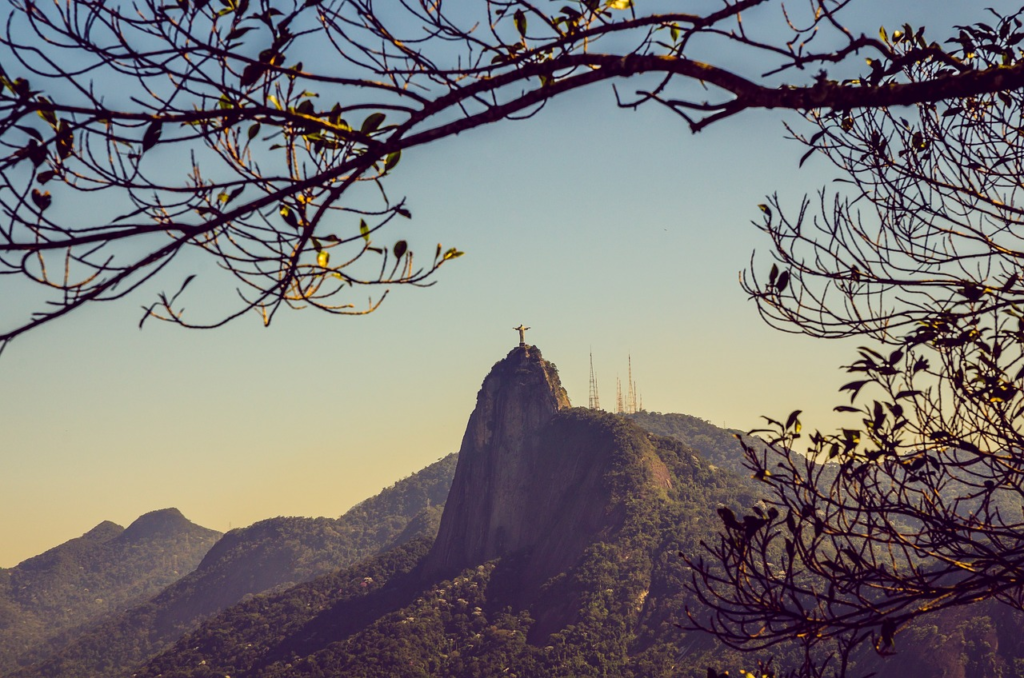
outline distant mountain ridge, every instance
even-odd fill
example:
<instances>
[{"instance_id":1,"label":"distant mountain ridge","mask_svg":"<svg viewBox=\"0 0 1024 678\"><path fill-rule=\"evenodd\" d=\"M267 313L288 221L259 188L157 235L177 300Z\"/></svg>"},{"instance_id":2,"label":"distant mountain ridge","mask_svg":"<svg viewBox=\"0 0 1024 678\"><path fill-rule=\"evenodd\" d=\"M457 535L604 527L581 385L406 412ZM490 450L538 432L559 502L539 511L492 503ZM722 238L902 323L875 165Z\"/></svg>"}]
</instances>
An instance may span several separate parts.
<instances>
[{"instance_id":1,"label":"distant mountain ridge","mask_svg":"<svg viewBox=\"0 0 1024 678\"><path fill-rule=\"evenodd\" d=\"M720 428L698 417L685 414L642 411L624 416L633 421L648 432L678 440L694 449L713 465L727 469L740 475L749 475L749 470L743 465L744 453L737 436L750 440L742 431Z\"/></svg>"},{"instance_id":2,"label":"distant mountain ridge","mask_svg":"<svg viewBox=\"0 0 1024 678\"><path fill-rule=\"evenodd\" d=\"M256 594L285 589L420 537L434 538L457 458L453 453L353 507L340 518L273 518L228 532L208 551L199 566L152 598L79 635L58 653L12 676L18 678L66 678L87 677L106 678L129 674L132 668L164 649L209 616Z\"/></svg>"},{"instance_id":3,"label":"distant mountain ridge","mask_svg":"<svg viewBox=\"0 0 1024 678\"><path fill-rule=\"evenodd\" d=\"M287 595L293 585L319 577L374 554L407 544L415 551L430 546L430 539L437 533L456 466L456 455L451 455L349 510L340 520L324 518L275 518L230 532L211 548L197 568L152 598L72 638L58 654L13 676L20 678L48 676L63 678L123 675L211 615L258 594ZM492 396L505 391L496 401L476 409L473 416L486 422L469 423L466 436L484 439L496 431L536 430L556 413L570 406L558 379L557 370L533 348L529 351L514 350L504 362L506 375L488 378L494 383L516 383L526 391L510 399L511 389L492 389ZM688 415L632 414L637 423L686 441L688 436L700 443L701 451L722 466L738 465L743 452L731 433ZM491 531L491 549L446 565L453 574L462 565L506 553L510 544L498 545L498 532L509 527L496 524L480 528ZM532 467L520 469L520 490L538 473L551 473L554 467L544 466L545 453L534 439ZM480 488L481 475L468 472L464 496L500 500L501 487ZM156 532L184 517L167 514L133 522L132 533ZM549 561L552 547L563 540L549 536L547 552L517 576L532 582L545 573L537 564ZM671 481L671 475L655 455L648 454L644 464L655 485ZM560 420L563 436L584 420L606 416L609 423L618 419L607 414L575 412ZM118 536L125 530L106 522L82 537L103 540ZM465 524L449 530L448 546L439 538L431 557L442 561L438 554L451 549L451 536L467 529ZM460 512L475 519L496 511L478 504ZM507 566L497 571L507 590L510 571ZM573 485L567 479L552 486L561 491ZM530 423L529 410L539 403L541 409ZM518 452L521 439L506 443ZM571 520L568 537L587 532L571 529ZM560 616L546 613L549 624ZM578 454L586 454L585 445L577 445ZM608 529L617 529L614 515ZM523 550L522 534L519 543L511 545ZM585 544L574 547L577 557ZM480 397L489 389L486 379ZM499 410L501 422L492 416ZM559 546L567 554L574 549ZM546 503L530 500L527 505ZM562 501L573 499L571 492Z\"/></svg>"},{"instance_id":4,"label":"distant mountain ridge","mask_svg":"<svg viewBox=\"0 0 1024 678\"><path fill-rule=\"evenodd\" d=\"M457 469L435 543L420 538L357 564L278 593L257 597L220 612L135 673L138 677L282 676L638 676L679 675L676 659L679 632L674 625L689 598L681 584L688 576L675 552L695 549L700 538L710 538L720 521L713 511L720 501L740 508L755 501L749 482L711 466L682 443L647 433L631 421L607 413L569 408L554 368L532 347L513 350L486 378L464 438ZM697 667L703 655L698 652L687 661Z\"/></svg>"},{"instance_id":5,"label":"distant mountain ridge","mask_svg":"<svg viewBox=\"0 0 1024 678\"><path fill-rule=\"evenodd\" d=\"M707 667L751 667L753 660L718 647L707 636L683 634L675 625L700 604L684 587L691 576L675 554L698 552L700 540L718 539L721 522L714 510L723 504L743 512L757 501L760 485L751 481L736 434L689 415L642 412L624 416L570 408L555 367L533 347L500 360L482 386L457 464L453 454L351 509L340 519L274 518L225 535L193 572L148 601L84 632L55 658L4 678L213 678L462 676L544 677L704 678ZM899 632L897 658L879 658L869 646L857 660L858 670L877 671L878 678L1011 678L1024 676L1024 617L1004 606L990 602L931 615ZM78 550L119 538L128 530L103 522L59 554L44 554L25 570L58 568ZM133 524L135 533L151 537L179 518L169 514ZM776 668L800 659L777 647ZM0 592L4 591L11 572L0 570ZM6 601L0 594L0 634Z\"/></svg>"},{"instance_id":6,"label":"distant mountain ridge","mask_svg":"<svg viewBox=\"0 0 1024 678\"><path fill-rule=\"evenodd\" d=\"M195 567L221 534L190 522L175 508L145 513L126 529L106 520L83 535L26 560L15 567L0 571L0 672L5 673L32 656L36 650L69 630L125 608L158 592Z\"/></svg>"}]
</instances>

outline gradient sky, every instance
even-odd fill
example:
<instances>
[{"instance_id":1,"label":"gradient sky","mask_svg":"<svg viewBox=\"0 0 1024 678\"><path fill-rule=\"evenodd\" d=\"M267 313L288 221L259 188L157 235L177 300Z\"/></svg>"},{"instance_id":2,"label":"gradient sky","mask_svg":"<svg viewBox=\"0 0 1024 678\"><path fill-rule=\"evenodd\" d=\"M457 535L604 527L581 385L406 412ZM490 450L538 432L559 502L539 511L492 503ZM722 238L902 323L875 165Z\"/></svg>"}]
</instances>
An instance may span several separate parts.
<instances>
[{"instance_id":1,"label":"gradient sky","mask_svg":"<svg viewBox=\"0 0 1024 678\"><path fill-rule=\"evenodd\" d=\"M513 325L531 325L526 339L556 364L574 405L586 405L591 349L606 410L614 404L616 375L625 380L628 354L647 410L688 413L731 428L758 427L760 415L781 416L803 408L805 427L835 425L833 406L855 343L819 342L765 328L737 284L737 274L766 243L751 224L765 195L776 191L791 205L832 177L825 163L813 160L797 170L801 147L783 139L782 113L748 112L693 137L673 114L652 107L635 112L616 110L612 90L604 86L553 103L533 120L492 126L406 154L391 180L392 195L407 195L414 217L383 237L457 246L468 254L444 268L430 289L396 289L376 314L361 318L334 318L312 312L282 313L268 330L253 316L216 331L186 331L154 323L136 329L146 294L79 313L16 340L0 360L0 567L8 567L110 519L125 526L143 512L174 506L198 524L222 531L278 515L332 516L458 448L482 378L519 341ZM936 39L957 21L983 20L975 2L865 3L863 30L925 20Z\"/></svg>"}]
</instances>

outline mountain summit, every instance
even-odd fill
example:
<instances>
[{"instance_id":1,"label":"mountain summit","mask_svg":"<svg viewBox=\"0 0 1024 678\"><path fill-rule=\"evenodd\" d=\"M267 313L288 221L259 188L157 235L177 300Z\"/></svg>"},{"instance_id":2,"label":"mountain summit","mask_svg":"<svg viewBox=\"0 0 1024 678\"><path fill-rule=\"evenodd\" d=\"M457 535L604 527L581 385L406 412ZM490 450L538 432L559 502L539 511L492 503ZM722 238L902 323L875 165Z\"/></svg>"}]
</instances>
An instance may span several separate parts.
<instances>
[{"instance_id":1,"label":"mountain summit","mask_svg":"<svg viewBox=\"0 0 1024 678\"><path fill-rule=\"evenodd\" d=\"M0 675L7 676L58 651L76 631L149 598L196 567L221 534L192 523L176 509L171 508L149 513L137 519L126 529L110 521L104 521L80 537L61 544L10 569L0 569Z\"/></svg>"},{"instance_id":2,"label":"mountain summit","mask_svg":"<svg viewBox=\"0 0 1024 678\"><path fill-rule=\"evenodd\" d=\"M467 427L436 540L420 537L350 566L293 587L244 600L210 618L149 663L131 672L140 678L201 678L217 675L287 678L336 675L357 678L500 676L614 676L653 678L686 675L703 666L707 648L695 648L682 667L678 658L679 632L675 625L696 603L681 585L691 577L676 552L694 552L720 523L714 508L722 503L742 507L755 502L747 482L713 469L682 443L649 434L632 422L610 413L571 407L556 370L535 347L523 343L494 366L484 380Z\"/></svg>"},{"instance_id":3,"label":"mountain summit","mask_svg":"<svg viewBox=\"0 0 1024 678\"><path fill-rule=\"evenodd\" d=\"M120 538L129 541L134 541L169 538L176 534L185 533L191 525L190 521L176 508L169 508L146 513L135 520L121 533Z\"/></svg>"},{"instance_id":4,"label":"mountain summit","mask_svg":"<svg viewBox=\"0 0 1024 678\"><path fill-rule=\"evenodd\" d=\"M424 572L431 576L451 574L461 569L479 564L532 544L537 537L535 521L523 519L528 507L522 499L537 482L537 474L545 464L526 450L537 451L537 433L561 410L571 406L554 365L544 360L538 348L521 344L491 368L481 387L461 445L455 475L442 518L437 539L424 565Z\"/></svg>"}]
</instances>

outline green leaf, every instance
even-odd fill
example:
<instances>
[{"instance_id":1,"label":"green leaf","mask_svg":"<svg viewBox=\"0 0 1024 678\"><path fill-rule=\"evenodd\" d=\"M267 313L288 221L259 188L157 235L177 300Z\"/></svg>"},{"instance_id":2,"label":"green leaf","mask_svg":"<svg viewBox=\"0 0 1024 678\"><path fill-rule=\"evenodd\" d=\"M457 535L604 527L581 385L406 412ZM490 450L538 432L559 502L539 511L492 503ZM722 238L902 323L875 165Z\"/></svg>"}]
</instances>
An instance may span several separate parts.
<instances>
[{"instance_id":1,"label":"green leaf","mask_svg":"<svg viewBox=\"0 0 1024 678\"><path fill-rule=\"evenodd\" d=\"M801 157L797 167L801 167L805 163L807 159L812 156L817 149L812 147Z\"/></svg>"},{"instance_id":2,"label":"green leaf","mask_svg":"<svg viewBox=\"0 0 1024 678\"><path fill-rule=\"evenodd\" d=\"M56 128L57 126L57 118L55 113L50 110L41 110L37 112L51 127ZM47 104L52 103L44 97L38 97L38 102Z\"/></svg>"},{"instance_id":3,"label":"green leaf","mask_svg":"<svg viewBox=\"0 0 1024 678\"><path fill-rule=\"evenodd\" d=\"M257 122L249 127L248 134L248 139L252 140L259 134L261 127L260 123Z\"/></svg>"},{"instance_id":4,"label":"green leaf","mask_svg":"<svg viewBox=\"0 0 1024 678\"><path fill-rule=\"evenodd\" d=\"M27 99L31 93L30 85L29 81L23 78L18 78L8 85L12 92L16 94L21 99Z\"/></svg>"},{"instance_id":5,"label":"green leaf","mask_svg":"<svg viewBox=\"0 0 1024 678\"><path fill-rule=\"evenodd\" d=\"M66 159L71 156L74 150L74 137L73 132L66 121L62 120L58 122L57 134L55 139L58 153L61 159ZM45 159L45 151L43 148L43 157L35 164L39 165L41 161Z\"/></svg>"},{"instance_id":6,"label":"green leaf","mask_svg":"<svg viewBox=\"0 0 1024 678\"><path fill-rule=\"evenodd\" d=\"M317 257L317 262L320 267L325 268L328 266L329 261L330 257L330 253L326 250L321 250Z\"/></svg>"},{"instance_id":7,"label":"green leaf","mask_svg":"<svg viewBox=\"0 0 1024 678\"><path fill-rule=\"evenodd\" d=\"M19 125L16 125L17 128L27 134L38 142L43 143L43 137L41 133L37 130L33 128Z\"/></svg>"},{"instance_id":8,"label":"green leaf","mask_svg":"<svg viewBox=\"0 0 1024 678\"><path fill-rule=\"evenodd\" d=\"M861 389L867 384L871 382L871 380L861 380L848 383L839 388L840 392L847 390L851 391L851 403L853 402Z\"/></svg>"},{"instance_id":9,"label":"green leaf","mask_svg":"<svg viewBox=\"0 0 1024 678\"><path fill-rule=\"evenodd\" d=\"M245 187L244 186L240 186L229 193L222 193L220 197L221 202L225 204L233 200L239 196L243 191Z\"/></svg>"},{"instance_id":10,"label":"green leaf","mask_svg":"<svg viewBox=\"0 0 1024 678\"><path fill-rule=\"evenodd\" d=\"M266 69L266 65L259 63L254 63L248 65L244 68L239 80L240 86L244 88L256 83L264 73Z\"/></svg>"},{"instance_id":11,"label":"green leaf","mask_svg":"<svg viewBox=\"0 0 1024 678\"><path fill-rule=\"evenodd\" d=\"M517 9L514 15L514 23L517 30L522 37L525 38L527 30L527 20L525 14L521 9Z\"/></svg>"},{"instance_id":12,"label":"green leaf","mask_svg":"<svg viewBox=\"0 0 1024 678\"><path fill-rule=\"evenodd\" d=\"M395 258L401 259L406 253L408 249L407 241L403 240L399 240L394 246L393 251Z\"/></svg>"},{"instance_id":13,"label":"green leaf","mask_svg":"<svg viewBox=\"0 0 1024 678\"><path fill-rule=\"evenodd\" d=\"M401 156L401 150L399 150L394 152L387 155L385 160L384 171L387 172L392 170L399 163Z\"/></svg>"},{"instance_id":14,"label":"green leaf","mask_svg":"<svg viewBox=\"0 0 1024 678\"><path fill-rule=\"evenodd\" d=\"M883 25L879 30L879 34L881 39L884 43L888 43L889 41L887 33Z\"/></svg>"},{"instance_id":15,"label":"green leaf","mask_svg":"<svg viewBox=\"0 0 1024 678\"><path fill-rule=\"evenodd\" d=\"M386 115L378 112L372 114L365 119L360 129L361 133L368 135L372 133L378 129L385 119Z\"/></svg>"},{"instance_id":16,"label":"green leaf","mask_svg":"<svg viewBox=\"0 0 1024 678\"><path fill-rule=\"evenodd\" d=\"M360 233L363 238L367 243L370 239L370 230L368 226L365 221L361 219L359 227Z\"/></svg>"},{"instance_id":17,"label":"green leaf","mask_svg":"<svg viewBox=\"0 0 1024 678\"><path fill-rule=\"evenodd\" d=\"M142 149L144 153L155 145L159 141L162 131L162 121L156 120L151 123L144 133L142 140Z\"/></svg>"},{"instance_id":18,"label":"green leaf","mask_svg":"<svg viewBox=\"0 0 1024 678\"><path fill-rule=\"evenodd\" d=\"M52 203L52 196L48 191L42 192L37 189L33 189L31 196L32 200L41 212L46 210Z\"/></svg>"},{"instance_id":19,"label":"green leaf","mask_svg":"<svg viewBox=\"0 0 1024 678\"><path fill-rule=\"evenodd\" d=\"M254 30L255 27L250 26L248 27L237 27L230 31L227 37L228 41L239 38L248 32Z\"/></svg>"},{"instance_id":20,"label":"green leaf","mask_svg":"<svg viewBox=\"0 0 1024 678\"><path fill-rule=\"evenodd\" d=\"M758 207L770 220L772 216L772 211L768 205L764 204L759 204Z\"/></svg>"},{"instance_id":21,"label":"green leaf","mask_svg":"<svg viewBox=\"0 0 1024 678\"><path fill-rule=\"evenodd\" d=\"M297 229L300 227L296 214L290 207L282 203L279 210L280 214L287 224Z\"/></svg>"},{"instance_id":22,"label":"green leaf","mask_svg":"<svg viewBox=\"0 0 1024 678\"><path fill-rule=\"evenodd\" d=\"M610 0L605 4L609 9L618 10L625 10L630 8L633 4L632 0Z\"/></svg>"},{"instance_id":23,"label":"green leaf","mask_svg":"<svg viewBox=\"0 0 1024 678\"><path fill-rule=\"evenodd\" d=\"M789 271L783 271L776 282L776 288L780 293L784 291L788 284L790 277Z\"/></svg>"}]
</instances>

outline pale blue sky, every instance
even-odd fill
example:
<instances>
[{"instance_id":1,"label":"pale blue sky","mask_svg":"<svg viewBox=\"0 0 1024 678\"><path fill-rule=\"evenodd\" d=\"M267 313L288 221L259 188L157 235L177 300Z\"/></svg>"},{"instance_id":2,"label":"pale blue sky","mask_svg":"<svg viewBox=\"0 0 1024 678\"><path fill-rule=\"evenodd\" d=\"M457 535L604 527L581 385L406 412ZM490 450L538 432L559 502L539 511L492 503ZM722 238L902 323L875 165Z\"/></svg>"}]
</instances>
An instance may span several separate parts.
<instances>
[{"instance_id":1,"label":"pale blue sky","mask_svg":"<svg viewBox=\"0 0 1024 678\"><path fill-rule=\"evenodd\" d=\"M467 252L444 269L431 289L396 289L377 313L365 318L333 318L311 312L284 313L265 331L255 317L212 332L189 332L150 322L141 333L136 324L147 295L82 312L16 340L0 360L0 566L9 566L109 519L125 525L143 512L174 505L202 525L222 531L276 515L338 515L355 503L457 448L483 376L517 343L516 324L532 326L527 338L557 365L574 404L586 405L591 348L606 409L614 404L616 374L625 380L628 353L647 410L688 413L731 428L755 428L759 415L805 409L805 426L829 426L851 347L774 333L763 325L737 285L737 274L765 242L750 224L766 194L777 190L791 205L831 176L825 164L813 161L797 170L801 147L783 140L782 113L747 113L693 137L673 115L652 107L635 113L616 110L611 88L596 88L554 103L532 121L497 125L406 154L390 182L393 195L406 194L415 218L382 236L389 242L403 236L429 254L437 240ZM974 2L896 2L886 12L918 22L926 11L930 34L946 37L942 26L977 15ZM892 18L865 13L871 31Z\"/></svg>"}]
</instances>

